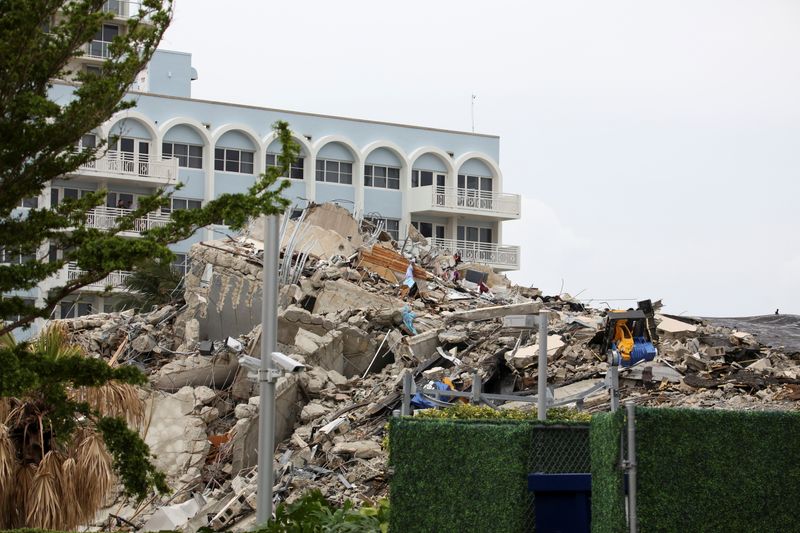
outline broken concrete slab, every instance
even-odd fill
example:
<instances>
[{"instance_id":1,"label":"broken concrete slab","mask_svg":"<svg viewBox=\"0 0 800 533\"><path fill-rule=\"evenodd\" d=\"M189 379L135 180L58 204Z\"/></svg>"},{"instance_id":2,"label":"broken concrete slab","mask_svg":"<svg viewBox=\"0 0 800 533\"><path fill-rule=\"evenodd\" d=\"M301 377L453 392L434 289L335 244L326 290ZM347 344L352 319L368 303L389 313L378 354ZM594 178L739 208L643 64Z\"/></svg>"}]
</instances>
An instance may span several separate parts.
<instances>
[{"instance_id":1,"label":"broken concrete slab","mask_svg":"<svg viewBox=\"0 0 800 533\"><path fill-rule=\"evenodd\" d=\"M697 326L668 317L661 315L657 315L655 316L657 323L657 330L662 333L673 338L678 338L687 336L697 331Z\"/></svg>"},{"instance_id":2,"label":"broken concrete slab","mask_svg":"<svg viewBox=\"0 0 800 533\"><path fill-rule=\"evenodd\" d=\"M326 281L316 299L313 314L321 314L334 313L346 309L361 309L402 308L403 302L395 298L391 298L367 291L350 282L343 280Z\"/></svg>"},{"instance_id":3,"label":"broken concrete slab","mask_svg":"<svg viewBox=\"0 0 800 533\"><path fill-rule=\"evenodd\" d=\"M446 316L445 321L480 321L503 317L509 315L530 314L537 313L542 307L542 302L526 302L524 303L494 306L455 312Z\"/></svg>"},{"instance_id":4,"label":"broken concrete slab","mask_svg":"<svg viewBox=\"0 0 800 533\"><path fill-rule=\"evenodd\" d=\"M397 357L404 357L413 361L420 362L426 360L436 353L437 349L440 345L439 337L440 329L434 329L412 336L403 337L402 339L394 349Z\"/></svg>"}]
</instances>

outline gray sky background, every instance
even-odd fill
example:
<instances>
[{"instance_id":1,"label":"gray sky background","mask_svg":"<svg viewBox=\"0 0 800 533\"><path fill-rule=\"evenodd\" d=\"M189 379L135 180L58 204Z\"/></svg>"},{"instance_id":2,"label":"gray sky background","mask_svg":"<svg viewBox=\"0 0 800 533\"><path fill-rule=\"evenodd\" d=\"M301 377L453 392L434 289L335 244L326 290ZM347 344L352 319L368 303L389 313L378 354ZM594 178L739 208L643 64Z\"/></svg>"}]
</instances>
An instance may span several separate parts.
<instances>
[{"instance_id":1,"label":"gray sky background","mask_svg":"<svg viewBox=\"0 0 800 533\"><path fill-rule=\"evenodd\" d=\"M793 0L673 0L666 2L633 0L546 2L406 1L402 2L314 1L293 2L176 0L175 17L161 47L191 53L200 78L193 83L193 97L469 131L471 94L476 93L475 131L500 135L504 190L523 194L523 220L504 224L504 242L523 246L522 270L509 276L518 283L540 287L549 295L562 291L618 307L634 303L610 299L663 299L669 313L726 316L800 312L800 37L800 2Z\"/></svg>"}]
</instances>

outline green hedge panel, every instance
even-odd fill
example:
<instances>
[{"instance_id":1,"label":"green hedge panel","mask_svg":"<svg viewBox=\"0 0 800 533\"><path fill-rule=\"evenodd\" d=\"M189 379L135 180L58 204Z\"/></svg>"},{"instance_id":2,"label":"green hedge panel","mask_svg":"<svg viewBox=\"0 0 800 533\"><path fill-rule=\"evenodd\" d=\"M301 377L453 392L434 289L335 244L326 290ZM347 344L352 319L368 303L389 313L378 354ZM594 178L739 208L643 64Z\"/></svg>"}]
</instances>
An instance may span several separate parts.
<instances>
[{"instance_id":1,"label":"green hedge panel","mask_svg":"<svg viewBox=\"0 0 800 533\"><path fill-rule=\"evenodd\" d=\"M800 414L781 412L740 412L708 410L636 408L638 482L638 516L641 533L683 531L728 532L799 531L800 524Z\"/></svg>"},{"instance_id":2,"label":"green hedge panel","mask_svg":"<svg viewBox=\"0 0 800 533\"><path fill-rule=\"evenodd\" d=\"M408 533L418 532L457 533L468 531L521 532L526 506L526 465L531 437L532 425L527 423L451 420L420 420L397 418L390 423L390 462L394 469L390 490L390 531Z\"/></svg>"},{"instance_id":3,"label":"green hedge panel","mask_svg":"<svg viewBox=\"0 0 800 533\"><path fill-rule=\"evenodd\" d=\"M624 473L620 467L621 445L625 423L624 412L620 410L614 413L598 414L592 417L590 435L592 487L592 533L617 533L626 531L626 518L624 508Z\"/></svg>"},{"instance_id":4,"label":"green hedge panel","mask_svg":"<svg viewBox=\"0 0 800 533\"><path fill-rule=\"evenodd\" d=\"M394 469L390 487L390 530L394 532L458 532L469 531L518 532L532 527L532 495L527 492L527 475L534 471L559 472L586 472L589 464L588 427L586 423L555 421L542 422L534 421L395 418L390 421L390 463ZM541 426L562 426L557 428Z\"/></svg>"}]
</instances>

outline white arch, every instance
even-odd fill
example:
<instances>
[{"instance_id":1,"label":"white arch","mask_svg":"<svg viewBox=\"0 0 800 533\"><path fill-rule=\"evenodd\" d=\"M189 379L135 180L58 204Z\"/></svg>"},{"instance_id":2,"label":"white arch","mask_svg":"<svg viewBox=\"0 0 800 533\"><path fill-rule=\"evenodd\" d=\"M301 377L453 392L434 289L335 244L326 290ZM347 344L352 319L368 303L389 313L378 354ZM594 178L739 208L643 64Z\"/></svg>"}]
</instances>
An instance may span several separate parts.
<instances>
[{"instance_id":1,"label":"white arch","mask_svg":"<svg viewBox=\"0 0 800 533\"><path fill-rule=\"evenodd\" d=\"M151 140L154 142L160 141L158 129L149 117L135 110L126 110L115 114L101 127L102 134L106 139L110 134L111 129L119 122L126 119L135 119L143 125L150 135Z\"/></svg>"},{"instance_id":2,"label":"white arch","mask_svg":"<svg viewBox=\"0 0 800 533\"><path fill-rule=\"evenodd\" d=\"M379 140L371 143L364 147L361 153L362 160L366 163L368 157L370 153L380 148L384 148L392 152L397 156L401 163L401 168L408 168L410 167L408 158L403 149L396 144L390 141Z\"/></svg>"},{"instance_id":3,"label":"white arch","mask_svg":"<svg viewBox=\"0 0 800 533\"><path fill-rule=\"evenodd\" d=\"M408 158L411 169L412 168L417 159L423 155L429 153L431 153L439 157L445 165L447 174L451 175L455 175L455 170L452 159L448 153L438 147L432 146L424 146L412 151Z\"/></svg>"},{"instance_id":4,"label":"white arch","mask_svg":"<svg viewBox=\"0 0 800 533\"><path fill-rule=\"evenodd\" d=\"M169 130L176 126L183 125L187 126L194 130L203 140L205 146L211 146L211 135L207 128L199 121L193 118L180 116L172 118L161 124L159 129L162 140Z\"/></svg>"},{"instance_id":5,"label":"white arch","mask_svg":"<svg viewBox=\"0 0 800 533\"><path fill-rule=\"evenodd\" d=\"M500 170L499 166L492 158L485 154L477 151L472 151L459 156L454 163L454 166L457 171L463 166L463 164L472 159L478 159L487 165L492 172L492 176L495 180L494 189L497 192L502 191L502 173Z\"/></svg>"},{"instance_id":6,"label":"white arch","mask_svg":"<svg viewBox=\"0 0 800 533\"><path fill-rule=\"evenodd\" d=\"M312 154L314 159L316 159L320 150L326 145L334 142L346 146L350 151L354 159L354 164L359 166L362 164L361 153L351 140L341 135L329 135L321 138L316 141L313 146L313 150Z\"/></svg>"},{"instance_id":7,"label":"white arch","mask_svg":"<svg viewBox=\"0 0 800 533\"><path fill-rule=\"evenodd\" d=\"M312 152L312 147L309 141L302 135L290 130L292 138L298 142L301 146L302 156L305 157L309 156ZM277 134L273 129L267 136L262 139L265 151L267 150L272 142L277 138Z\"/></svg>"},{"instance_id":8,"label":"white arch","mask_svg":"<svg viewBox=\"0 0 800 533\"><path fill-rule=\"evenodd\" d=\"M250 127L244 124L225 124L215 129L211 135L212 146L215 147L224 134L231 131L239 131L245 134L250 139L253 144L255 151L260 153L264 151L264 147L258 134Z\"/></svg>"}]
</instances>

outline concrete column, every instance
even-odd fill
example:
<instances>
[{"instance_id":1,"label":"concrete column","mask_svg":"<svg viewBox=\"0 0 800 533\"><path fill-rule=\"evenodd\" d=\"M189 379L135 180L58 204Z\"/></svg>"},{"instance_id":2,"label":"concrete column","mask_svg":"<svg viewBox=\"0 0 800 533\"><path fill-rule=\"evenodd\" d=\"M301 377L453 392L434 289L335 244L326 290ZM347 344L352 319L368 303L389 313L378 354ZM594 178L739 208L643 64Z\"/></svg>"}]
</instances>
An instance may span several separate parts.
<instances>
[{"instance_id":1,"label":"concrete column","mask_svg":"<svg viewBox=\"0 0 800 533\"><path fill-rule=\"evenodd\" d=\"M456 240L457 236L458 216L451 216L448 220L447 234L447 238L454 240Z\"/></svg>"},{"instance_id":2,"label":"concrete column","mask_svg":"<svg viewBox=\"0 0 800 533\"><path fill-rule=\"evenodd\" d=\"M208 145L204 147L203 161L204 179L204 203L213 200L215 196L215 187L214 152L215 146L209 143ZM213 240L213 231L211 227L208 227L203 230L203 240Z\"/></svg>"},{"instance_id":3,"label":"concrete column","mask_svg":"<svg viewBox=\"0 0 800 533\"><path fill-rule=\"evenodd\" d=\"M310 154L305 158L304 171L304 182L306 186L306 198L310 201L316 201L316 156Z\"/></svg>"},{"instance_id":4,"label":"concrete column","mask_svg":"<svg viewBox=\"0 0 800 533\"><path fill-rule=\"evenodd\" d=\"M411 215L409 209L409 204L408 197L411 189L410 185L411 181L411 168L409 165L405 165L401 168L400 175L400 189L402 200L400 227L400 238L403 239L407 236L408 230L411 220Z\"/></svg>"},{"instance_id":5,"label":"concrete column","mask_svg":"<svg viewBox=\"0 0 800 533\"><path fill-rule=\"evenodd\" d=\"M363 216L365 212L364 197L364 164L357 155L356 157L355 155L353 165L353 186L355 187L354 196L354 213L359 213Z\"/></svg>"}]
</instances>

